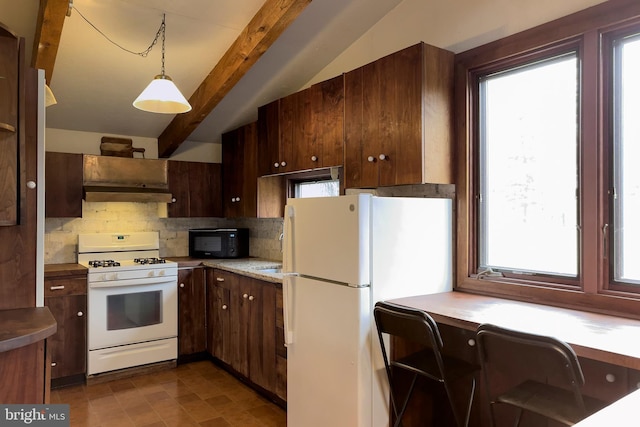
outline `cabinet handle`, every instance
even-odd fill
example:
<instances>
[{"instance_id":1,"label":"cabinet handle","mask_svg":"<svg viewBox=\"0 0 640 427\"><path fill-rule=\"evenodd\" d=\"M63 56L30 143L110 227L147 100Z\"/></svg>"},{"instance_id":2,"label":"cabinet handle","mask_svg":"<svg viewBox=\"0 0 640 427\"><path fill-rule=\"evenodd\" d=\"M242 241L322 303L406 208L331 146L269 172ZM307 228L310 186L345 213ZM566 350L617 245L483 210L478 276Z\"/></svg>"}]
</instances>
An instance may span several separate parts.
<instances>
[{"instance_id":1,"label":"cabinet handle","mask_svg":"<svg viewBox=\"0 0 640 427\"><path fill-rule=\"evenodd\" d=\"M385 161L383 160L388 160L388 157L384 154L380 154L379 157L379 159Z\"/></svg>"},{"instance_id":2,"label":"cabinet handle","mask_svg":"<svg viewBox=\"0 0 640 427\"><path fill-rule=\"evenodd\" d=\"M252 295L248 297L249 301L253 301L254 300L254 296Z\"/></svg>"},{"instance_id":3,"label":"cabinet handle","mask_svg":"<svg viewBox=\"0 0 640 427\"><path fill-rule=\"evenodd\" d=\"M222 307L223 310L227 310L228 306L225 304L223 304Z\"/></svg>"},{"instance_id":4,"label":"cabinet handle","mask_svg":"<svg viewBox=\"0 0 640 427\"><path fill-rule=\"evenodd\" d=\"M368 162L374 162L375 160L376 159L372 156L368 156L368 159L367 157Z\"/></svg>"},{"instance_id":5,"label":"cabinet handle","mask_svg":"<svg viewBox=\"0 0 640 427\"><path fill-rule=\"evenodd\" d=\"M36 187L36 182L31 180L29 181L27 181L26 186L30 189L35 189Z\"/></svg>"},{"instance_id":6,"label":"cabinet handle","mask_svg":"<svg viewBox=\"0 0 640 427\"><path fill-rule=\"evenodd\" d=\"M85 314L81 311L79 311L77 314L78 317L81 317Z\"/></svg>"},{"instance_id":7,"label":"cabinet handle","mask_svg":"<svg viewBox=\"0 0 640 427\"><path fill-rule=\"evenodd\" d=\"M274 162L274 167L277 168L279 167L279 163L277 161L275 164Z\"/></svg>"},{"instance_id":8,"label":"cabinet handle","mask_svg":"<svg viewBox=\"0 0 640 427\"><path fill-rule=\"evenodd\" d=\"M15 127L7 123L0 123L0 131L3 131L15 133L16 131Z\"/></svg>"},{"instance_id":9,"label":"cabinet handle","mask_svg":"<svg viewBox=\"0 0 640 427\"><path fill-rule=\"evenodd\" d=\"M281 164L282 167L284 167L288 164L284 161L282 161Z\"/></svg>"},{"instance_id":10,"label":"cabinet handle","mask_svg":"<svg viewBox=\"0 0 640 427\"><path fill-rule=\"evenodd\" d=\"M225 280L224 278L220 277L216 277L216 281L219 282L224 282Z\"/></svg>"},{"instance_id":11,"label":"cabinet handle","mask_svg":"<svg viewBox=\"0 0 640 427\"><path fill-rule=\"evenodd\" d=\"M50 290L54 291L55 290L61 290L65 289L65 286L63 285L59 285L57 286L50 286Z\"/></svg>"},{"instance_id":12,"label":"cabinet handle","mask_svg":"<svg viewBox=\"0 0 640 427\"><path fill-rule=\"evenodd\" d=\"M311 156L311 160L314 162L316 162L318 160L317 156L313 155L315 156Z\"/></svg>"},{"instance_id":13,"label":"cabinet handle","mask_svg":"<svg viewBox=\"0 0 640 427\"><path fill-rule=\"evenodd\" d=\"M244 295L243 293L243 298L246 299L250 296L249 295L245 293Z\"/></svg>"},{"instance_id":14,"label":"cabinet handle","mask_svg":"<svg viewBox=\"0 0 640 427\"><path fill-rule=\"evenodd\" d=\"M57 366L57 362L51 362L51 367L56 367Z\"/></svg>"},{"instance_id":15,"label":"cabinet handle","mask_svg":"<svg viewBox=\"0 0 640 427\"><path fill-rule=\"evenodd\" d=\"M182 288L184 288L185 284L184 286L184 283L180 283L179 287Z\"/></svg>"}]
</instances>

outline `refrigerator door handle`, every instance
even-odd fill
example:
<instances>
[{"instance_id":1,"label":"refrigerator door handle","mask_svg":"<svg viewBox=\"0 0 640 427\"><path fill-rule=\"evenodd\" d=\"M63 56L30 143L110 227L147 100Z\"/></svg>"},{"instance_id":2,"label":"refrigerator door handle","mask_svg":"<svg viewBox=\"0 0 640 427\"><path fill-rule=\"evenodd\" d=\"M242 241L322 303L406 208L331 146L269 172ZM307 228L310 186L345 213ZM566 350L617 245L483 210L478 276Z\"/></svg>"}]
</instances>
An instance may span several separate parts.
<instances>
[{"instance_id":1,"label":"refrigerator door handle","mask_svg":"<svg viewBox=\"0 0 640 427\"><path fill-rule=\"evenodd\" d=\"M293 306L291 298L292 296L293 288L291 285L291 277L284 276L283 281L283 300L284 334L284 344L286 348L293 343L293 331L291 321Z\"/></svg>"}]
</instances>

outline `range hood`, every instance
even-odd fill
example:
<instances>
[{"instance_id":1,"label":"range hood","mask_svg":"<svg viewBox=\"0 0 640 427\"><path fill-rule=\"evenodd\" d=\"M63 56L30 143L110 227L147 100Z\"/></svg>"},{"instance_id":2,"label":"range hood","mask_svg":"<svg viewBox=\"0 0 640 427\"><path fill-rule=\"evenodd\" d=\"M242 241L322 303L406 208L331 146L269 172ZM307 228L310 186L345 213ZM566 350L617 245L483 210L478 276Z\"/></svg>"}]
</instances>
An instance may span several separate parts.
<instances>
[{"instance_id":1,"label":"range hood","mask_svg":"<svg viewBox=\"0 0 640 427\"><path fill-rule=\"evenodd\" d=\"M155 202L168 203L172 201L172 196L168 188L168 165L167 160L117 157L89 155L83 155L83 175L84 199L88 202Z\"/></svg>"}]
</instances>

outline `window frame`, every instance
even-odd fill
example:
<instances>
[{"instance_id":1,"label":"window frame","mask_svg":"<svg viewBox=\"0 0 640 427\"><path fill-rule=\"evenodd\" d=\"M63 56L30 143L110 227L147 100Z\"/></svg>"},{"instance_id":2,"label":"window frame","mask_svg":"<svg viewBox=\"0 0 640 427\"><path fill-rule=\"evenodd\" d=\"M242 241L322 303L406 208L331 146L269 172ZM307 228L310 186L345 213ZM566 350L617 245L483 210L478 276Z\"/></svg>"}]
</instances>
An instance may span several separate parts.
<instances>
[{"instance_id":1,"label":"window frame","mask_svg":"<svg viewBox=\"0 0 640 427\"><path fill-rule=\"evenodd\" d=\"M608 99L611 90L604 83L609 76L605 63L607 56L607 36L624 27L637 26L640 30L640 3L626 0L606 2L539 26L456 55L455 66L455 113L457 118L456 139L457 166L456 177L457 217L455 290L522 300L636 318L640 318L640 292L630 294L628 287L611 285L609 281L609 265L604 260L605 247L601 233L609 217L608 188L610 175L610 151L606 149L610 130ZM478 155L478 111L477 76L493 67L503 67L530 61L538 55L544 57L554 50L571 45L577 46L580 70L578 168L579 174L579 202L578 206L580 230L579 245L580 253L578 279L574 281L510 276L501 277L477 276L477 208L476 199L479 171L474 161Z\"/></svg>"}]
</instances>

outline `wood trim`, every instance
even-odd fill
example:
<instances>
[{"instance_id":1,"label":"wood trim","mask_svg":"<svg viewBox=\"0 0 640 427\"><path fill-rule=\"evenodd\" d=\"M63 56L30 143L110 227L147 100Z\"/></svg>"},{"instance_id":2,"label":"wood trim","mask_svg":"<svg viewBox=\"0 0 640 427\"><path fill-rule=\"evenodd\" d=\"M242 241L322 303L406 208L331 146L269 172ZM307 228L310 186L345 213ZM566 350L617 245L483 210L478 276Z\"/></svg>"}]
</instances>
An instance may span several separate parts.
<instances>
[{"instance_id":1,"label":"wood trim","mask_svg":"<svg viewBox=\"0 0 640 427\"><path fill-rule=\"evenodd\" d=\"M51 84L52 76L65 18L69 7L69 0L40 0L40 4L31 60L31 67L38 69L44 69L47 84Z\"/></svg>"},{"instance_id":2,"label":"wood trim","mask_svg":"<svg viewBox=\"0 0 640 427\"><path fill-rule=\"evenodd\" d=\"M312 0L267 0L234 42L189 99L192 108L190 112L176 116L158 138L158 157L169 157L199 125L215 107L248 71L285 30L299 15Z\"/></svg>"}]
</instances>

